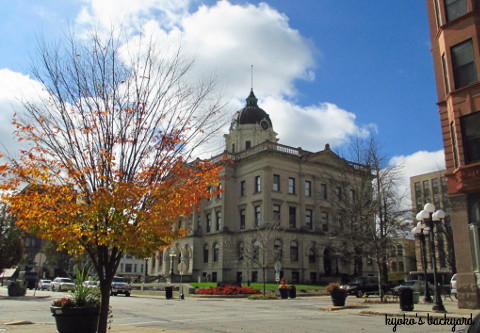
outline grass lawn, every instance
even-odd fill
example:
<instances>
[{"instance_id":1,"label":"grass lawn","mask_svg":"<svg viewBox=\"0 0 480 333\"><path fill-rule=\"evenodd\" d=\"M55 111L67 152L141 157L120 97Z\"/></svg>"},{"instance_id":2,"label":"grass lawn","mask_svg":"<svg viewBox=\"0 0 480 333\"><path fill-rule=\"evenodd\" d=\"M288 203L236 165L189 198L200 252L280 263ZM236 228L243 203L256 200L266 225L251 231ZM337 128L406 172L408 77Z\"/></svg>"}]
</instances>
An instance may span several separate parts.
<instances>
[{"instance_id":1,"label":"grass lawn","mask_svg":"<svg viewBox=\"0 0 480 333\"><path fill-rule=\"evenodd\" d=\"M296 284L295 286L297 290L323 290L325 286L313 285L306 285ZM192 287L197 288L203 288L216 287L218 283L208 282L205 282L201 283L189 283ZM278 289L279 284L267 283L266 286L266 290L274 291ZM251 283L250 286L251 287L255 289L263 290L263 284L261 283ZM247 284L243 282L242 286L247 286Z\"/></svg>"}]
</instances>

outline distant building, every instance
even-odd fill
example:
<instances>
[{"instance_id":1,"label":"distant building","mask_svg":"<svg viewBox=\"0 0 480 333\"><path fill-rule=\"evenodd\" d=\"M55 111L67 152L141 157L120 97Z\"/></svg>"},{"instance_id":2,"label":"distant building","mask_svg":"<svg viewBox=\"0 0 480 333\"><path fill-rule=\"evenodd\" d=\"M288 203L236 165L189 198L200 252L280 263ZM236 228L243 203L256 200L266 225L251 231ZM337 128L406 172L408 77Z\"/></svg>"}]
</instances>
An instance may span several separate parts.
<instances>
[{"instance_id":1,"label":"distant building","mask_svg":"<svg viewBox=\"0 0 480 333\"><path fill-rule=\"evenodd\" d=\"M145 275L146 271L146 261L142 259L138 259L127 254L124 254L120 261L119 265L116 272L116 275L124 277L133 282L140 282Z\"/></svg>"},{"instance_id":2,"label":"distant building","mask_svg":"<svg viewBox=\"0 0 480 333\"><path fill-rule=\"evenodd\" d=\"M415 250L415 241L411 239L397 237L394 242L396 244L391 248L392 254L390 261L389 259L388 266L389 270L388 271L389 282L404 281L414 279L409 273L417 270L417 266Z\"/></svg>"},{"instance_id":3,"label":"distant building","mask_svg":"<svg viewBox=\"0 0 480 333\"><path fill-rule=\"evenodd\" d=\"M229 132L225 137L225 152L216 158L226 157L232 162L225 164L221 172L223 193L202 204L201 211L178 222L178 227L186 227L191 230L187 237L177 242L170 248L149 259L148 275L177 276L182 272L184 279L211 281L262 281L262 270L245 258L243 253L258 246L260 231L267 225L279 224L284 231L272 240L267 260L266 280L273 282L278 276L295 283L315 283L354 273L354 262L352 258L340 255L339 249L348 247L348 241L334 236L332 230L336 223L343 223L334 201L341 200L343 195L351 195L353 190L343 188L345 173L354 178L354 172L369 172L364 166L346 161L331 151L328 144L323 151L314 152L279 144L270 116L257 105L257 99L252 91L246 100L246 106L235 114ZM375 274L373 262L362 259L360 274ZM279 275L275 277L274 262L281 264Z\"/></svg>"},{"instance_id":4,"label":"distant building","mask_svg":"<svg viewBox=\"0 0 480 333\"><path fill-rule=\"evenodd\" d=\"M451 205L451 217L455 246L459 308L476 308L480 306L480 168L480 84L479 80L480 52L480 2L476 0L429 0L427 4L430 26L431 43L438 99L437 104L441 122L446 162L446 177Z\"/></svg>"},{"instance_id":5,"label":"distant building","mask_svg":"<svg viewBox=\"0 0 480 333\"><path fill-rule=\"evenodd\" d=\"M411 177L410 182L411 193L414 216L421 211L426 203L433 203L437 209L441 209L445 211L446 217L440 224L436 225L435 236L435 247L437 263L437 269L440 274L441 284L448 284L451 276L456 271L453 236L449 198L447 191L447 185L445 175L445 170L442 170ZM423 271L420 240L417 240L416 247L417 266L419 271ZM427 244L426 256L427 260L427 270L431 272L433 268L428 243Z\"/></svg>"}]
</instances>

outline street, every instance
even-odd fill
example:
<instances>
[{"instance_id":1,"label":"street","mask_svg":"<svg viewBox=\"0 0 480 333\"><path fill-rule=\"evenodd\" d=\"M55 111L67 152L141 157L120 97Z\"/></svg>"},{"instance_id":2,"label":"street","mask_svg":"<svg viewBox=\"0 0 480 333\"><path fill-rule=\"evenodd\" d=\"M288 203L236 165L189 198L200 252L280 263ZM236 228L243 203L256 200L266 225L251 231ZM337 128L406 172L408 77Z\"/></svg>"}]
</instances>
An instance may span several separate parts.
<instances>
[{"instance_id":1,"label":"street","mask_svg":"<svg viewBox=\"0 0 480 333\"><path fill-rule=\"evenodd\" d=\"M385 316L366 316L358 315L359 310L323 311L322 307L332 305L329 297L313 297L288 300L253 301L245 299L208 299L188 297L184 300L175 299L169 300L157 297L133 297L118 296L110 298L113 311L112 331L123 326L135 326L140 333L146 328L154 328L159 330L177 330L183 332L294 332L393 332L393 326L386 323ZM38 290L33 298L33 291L28 291L26 298L16 298L0 297L0 323L25 320L40 324L51 325L53 333L56 325L49 309L51 301L66 294ZM404 326L398 325L395 332L451 332L451 326L420 325ZM0 325L0 331L15 332L16 327L12 326ZM347 297L347 303L358 303L359 300L353 297Z\"/></svg>"}]
</instances>

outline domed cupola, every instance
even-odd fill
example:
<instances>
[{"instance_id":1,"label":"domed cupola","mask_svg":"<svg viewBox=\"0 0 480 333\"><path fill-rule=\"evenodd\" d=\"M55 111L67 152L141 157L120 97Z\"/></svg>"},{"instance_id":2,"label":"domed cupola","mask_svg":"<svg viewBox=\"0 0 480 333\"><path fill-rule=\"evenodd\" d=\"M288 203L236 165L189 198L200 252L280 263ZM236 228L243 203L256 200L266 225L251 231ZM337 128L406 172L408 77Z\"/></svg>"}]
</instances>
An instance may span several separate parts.
<instances>
[{"instance_id":1,"label":"domed cupola","mask_svg":"<svg viewBox=\"0 0 480 333\"><path fill-rule=\"evenodd\" d=\"M267 113L257 105L258 100L255 96L252 89L249 96L246 100L247 104L244 108L236 112L232 119L231 125L228 134L225 135L226 151L233 153L241 152L267 141L272 142L278 142L277 135L273 130L271 119Z\"/></svg>"},{"instance_id":2,"label":"domed cupola","mask_svg":"<svg viewBox=\"0 0 480 333\"><path fill-rule=\"evenodd\" d=\"M235 120L236 120L238 125L253 124L259 124L263 127L267 126L268 127L272 127L272 123L268 114L256 104L258 101L252 89L249 95L246 100L247 104L242 110L240 110L238 115ZM264 121L264 123L261 122Z\"/></svg>"}]
</instances>

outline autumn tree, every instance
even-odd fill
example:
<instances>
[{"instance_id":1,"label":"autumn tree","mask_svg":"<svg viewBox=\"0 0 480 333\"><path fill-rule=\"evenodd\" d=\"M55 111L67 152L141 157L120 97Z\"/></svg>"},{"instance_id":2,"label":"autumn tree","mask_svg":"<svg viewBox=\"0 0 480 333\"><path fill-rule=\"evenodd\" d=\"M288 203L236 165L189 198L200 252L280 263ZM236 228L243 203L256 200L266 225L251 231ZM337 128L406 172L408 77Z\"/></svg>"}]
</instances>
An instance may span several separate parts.
<instances>
[{"instance_id":1,"label":"autumn tree","mask_svg":"<svg viewBox=\"0 0 480 333\"><path fill-rule=\"evenodd\" d=\"M335 208L340 217L335 229L336 233L346 241L343 250L352 253L357 272L361 272L361 257L366 257L375 262L378 270L380 294L383 300L383 287L388 283L388 263L391 258L396 256L396 252L391 250L397 246L397 237L402 236L411 228L411 211L402 205L404 193L399 193L400 167L388 165L385 157L381 152L379 145L374 136L368 139L357 138L352 141L349 155L349 159L357 164L358 168L353 177L344 177L340 183Z\"/></svg>"},{"instance_id":2,"label":"autumn tree","mask_svg":"<svg viewBox=\"0 0 480 333\"><path fill-rule=\"evenodd\" d=\"M39 62L33 66L32 74L43 86L44 91L37 96L23 99L23 110L18 111L13 121L18 137L29 144L28 148L20 152L20 156L2 167L4 196L19 226L29 232L56 243L71 254L86 252L98 274L101 292L101 306L98 332L106 333L111 282L124 252L141 258L147 257L186 234L184 230L171 228L180 215L189 215L202 200L218 194L208 191L208 186L218 186L218 165L194 157L224 123L220 111L221 106L215 92L215 79L210 78L197 82L190 81L193 63L184 56L181 49L162 48L152 38L136 37L124 42L112 32L108 37L98 32L83 40L72 34L56 46L39 43Z\"/></svg>"},{"instance_id":3,"label":"autumn tree","mask_svg":"<svg viewBox=\"0 0 480 333\"><path fill-rule=\"evenodd\" d=\"M21 261L23 253L23 242L21 229L17 227L12 217L7 213L5 204L0 205L0 273L6 268L13 267Z\"/></svg>"},{"instance_id":4,"label":"autumn tree","mask_svg":"<svg viewBox=\"0 0 480 333\"><path fill-rule=\"evenodd\" d=\"M280 239L281 229L280 225L278 221L269 223L265 222L253 229L250 232L242 233L234 238L236 239L230 243L237 247L238 255L237 260L242 262L248 271L256 267L260 269L262 273L263 294L265 295L266 289L267 270L273 268L276 261L281 260L281 247L275 247L275 240Z\"/></svg>"}]
</instances>

